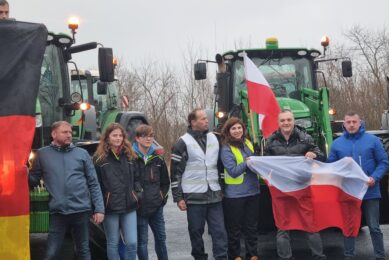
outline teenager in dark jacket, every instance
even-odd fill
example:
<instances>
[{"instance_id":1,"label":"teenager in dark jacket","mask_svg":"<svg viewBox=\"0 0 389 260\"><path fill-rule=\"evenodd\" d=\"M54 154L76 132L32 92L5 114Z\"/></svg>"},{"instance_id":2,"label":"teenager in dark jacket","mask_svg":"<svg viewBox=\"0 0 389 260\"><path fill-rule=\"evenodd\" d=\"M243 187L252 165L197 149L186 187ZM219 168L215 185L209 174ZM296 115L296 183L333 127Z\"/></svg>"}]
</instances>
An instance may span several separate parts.
<instances>
[{"instance_id":1,"label":"teenager in dark jacket","mask_svg":"<svg viewBox=\"0 0 389 260\"><path fill-rule=\"evenodd\" d=\"M134 169L133 160L136 156L127 137L126 131L119 123L111 123L100 138L100 142L94 157L96 171L99 179L104 198L106 215L103 224L106 236L107 244L107 251L108 259L116 260L120 258L118 248L121 230L126 246L125 259L135 260L137 248L137 224L136 209L138 206L138 194L141 190L141 186L138 182L138 177Z\"/></svg>"},{"instance_id":2,"label":"teenager in dark jacket","mask_svg":"<svg viewBox=\"0 0 389 260\"><path fill-rule=\"evenodd\" d=\"M135 137L137 141L133 144L133 148L137 155L135 162L135 167L140 176L141 185L143 189L143 196L141 200L139 209L137 210L138 216L137 220L138 232L138 258L141 260L148 260L148 226L150 226L154 236L156 253L159 260L168 260L168 254L166 244L166 240L165 223L163 213L163 207L166 203L170 184L170 180L166 164L162 156L157 153L153 147L154 133L153 128L148 125L141 125L136 128Z\"/></svg>"},{"instance_id":3,"label":"teenager in dark jacket","mask_svg":"<svg viewBox=\"0 0 389 260\"><path fill-rule=\"evenodd\" d=\"M290 110L283 110L278 117L279 130L272 134L268 139L265 148L265 155L274 156L304 156L307 158L321 161L325 161L325 156L315 144L313 138L302 130L299 129L295 124L294 116ZM289 230L278 230L277 235L277 252L280 260L292 259L292 252L290 242L290 237ZM327 259L323 252L322 242L321 240L320 233L310 233L306 232L308 243L312 253L313 259Z\"/></svg>"}]
</instances>

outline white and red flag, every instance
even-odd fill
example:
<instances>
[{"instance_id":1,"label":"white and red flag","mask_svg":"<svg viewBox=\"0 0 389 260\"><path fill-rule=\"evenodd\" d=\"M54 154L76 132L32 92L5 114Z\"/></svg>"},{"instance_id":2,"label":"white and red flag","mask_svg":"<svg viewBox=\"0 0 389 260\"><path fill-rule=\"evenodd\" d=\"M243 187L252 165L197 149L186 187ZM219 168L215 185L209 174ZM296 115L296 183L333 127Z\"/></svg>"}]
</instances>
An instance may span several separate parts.
<instances>
[{"instance_id":1,"label":"white and red flag","mask_svg":"<svg viewBox=\"0 0 389 260\"><path fill-rule=\"evenodd\" d=\"M279 156L254 156L248 160L248 167L256 173L261 175L269 187L271 193L274 217L277 228L283 230L301 230L309 232L316 232L329 227L336 227L340 228L345 236L357 236L359 231L361 220L361 206L362 200L368 188L367 184L368 178L356 162L348 157L333 163L324 163L301 156L297 157Z\"/></svg>"},{"instance_id":2,"label":"white and red flag","mask_svg":"<svg viewBox=\"0 0 389 260\"><path fill-rule=\"evenodd\" d=\"M269 84L261 72L253 62L253 61L248 58L246 53L244 56L244 62L246 82L248 91L248 97L249 105L250 109L258 114L259 123L262 133L265 138L269 137L272 133L278 129L278 114L280 113L280 109L279 105L271 88Z\"/></svg>"}]
</instances>

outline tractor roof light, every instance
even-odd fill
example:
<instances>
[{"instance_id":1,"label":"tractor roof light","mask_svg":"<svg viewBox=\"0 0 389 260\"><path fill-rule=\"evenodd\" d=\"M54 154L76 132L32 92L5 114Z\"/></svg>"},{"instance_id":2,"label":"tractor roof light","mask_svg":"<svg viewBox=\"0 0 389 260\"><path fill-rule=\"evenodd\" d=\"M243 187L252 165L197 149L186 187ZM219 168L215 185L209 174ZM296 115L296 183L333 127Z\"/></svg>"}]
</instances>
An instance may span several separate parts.
<instances>
[{"instance_id":1,"label":"tractor roof light","mask_svg":"<svg viewBox=\"0 0 389 260\"><path fill-rule=\"evenodd\" d=\"M79 25L79 21L78 17L70 17L68 21L68 28L72 30L74 30L78 29Z\"/></svg>"},{"instance_id":2,"label":"tractor roof light","mask_svg":"<svg viewBox=\"0 0 389 260\"><path fill-rule=\"evenodd\" d=\"M113 61L112 62L114 66L117 66L118 64L118 59L117 58L113 58Z\"/></svg>"},{"instance_id":3,"label":"tractor roof light","mask_svg":"<svg viewBox=\"0 0 389 260\"><path fill-rule=\"evenodd\" d=\"M68 21L68 28L71 29L73 41L73 43L75 43L75 39L76 29L78 29L79 25L79 19L76 17L70 17Z\"/></svg>"},{"instance_id":4,"label":"tractor roof light","mask_svg":"<svg viewBox=\"0 0 389 260\"><path fill-rule=\"evenodd\" d=\"M278 41L277 37L273 36L266 39L266 49L278 49Z\"/></svg>"},{"instance_id":5,"label":"tractor roof light","mask_svg":"<svg viewBox=\"0 0 389 260\"><path fill-rule=\"evenodd\" d=\"M329 44L330 40L328 36L324 35L321 39L321 44L325 49Z\"/></svg>"}]
</instances>

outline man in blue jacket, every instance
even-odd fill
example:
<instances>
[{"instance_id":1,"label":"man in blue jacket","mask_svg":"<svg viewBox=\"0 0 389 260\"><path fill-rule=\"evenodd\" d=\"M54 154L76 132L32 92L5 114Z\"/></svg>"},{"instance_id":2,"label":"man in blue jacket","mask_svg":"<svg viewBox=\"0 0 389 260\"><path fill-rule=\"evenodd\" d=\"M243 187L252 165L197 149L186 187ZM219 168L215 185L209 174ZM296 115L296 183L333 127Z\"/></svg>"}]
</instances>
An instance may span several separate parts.
<instances>
[{"instance_id":1,"label":"man in blue jacket","mask_svg":"<svg viewBox=\"0 0 389 260\"><path fill-rule=\"evenodd\" d=\"M369 228L375 256L375 259L385 259L383 236L379 224L379 219L380 215L379 208L379 201L381 197L380 190L380 180L389 168L389 164L388 157L379 138L365 132L365 127L357 113L353 112L348 112L344 118L344 130L343 135L335 140L332 145L328 159L329 162L337 161L345 157L352 157L360 166L369 178L367 185L369 186L362 203L362 212ZM355 255L355 237L344 237L344 254L347 259L352 259Z\"/></svg>"},{"instance_id":2,"label":"man in blue jacket","mask_svg":"<svg viewBox=\"0 0 389 260\"><path fill-rule=\"evenodd\" d=\"M104 207L102 195L93 163L87 151L72 144L72 131L71 126L68 122L62 121L58 121L53 124L51 133L53 141L50 145L39 149L31 170L29 176L29 182L32 187L36 186L42 177L45 185L50 195L49 204L50 219L49 220L49 232L45 259L58 259L60 250L67 230L72 228L76 246L78 259L91 259L89 244L89 219L93 210L93 218L96 223L101 223L104 218Z\"/></svg>"}]
</instances>

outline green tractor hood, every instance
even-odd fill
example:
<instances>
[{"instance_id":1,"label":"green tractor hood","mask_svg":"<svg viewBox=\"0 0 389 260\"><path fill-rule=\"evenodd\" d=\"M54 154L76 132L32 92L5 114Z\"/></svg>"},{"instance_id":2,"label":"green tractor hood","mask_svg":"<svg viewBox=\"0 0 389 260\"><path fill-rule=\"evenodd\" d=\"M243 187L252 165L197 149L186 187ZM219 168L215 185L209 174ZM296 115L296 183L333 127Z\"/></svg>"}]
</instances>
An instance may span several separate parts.
<instances>
[{"instance_id":1,"label":"green tractor hood","mask_svg":"<svg viewBox=\"0 0 389 260\"><path fill-rule=\"evenodd\" d=\"M308 107L302 102L298 100L289 98L277 98L277 100L280 106L281 110L287 109L292 111L296 119L299 118L303 118L310 117L310 111Z\"/></svg>"}]
</instances>

